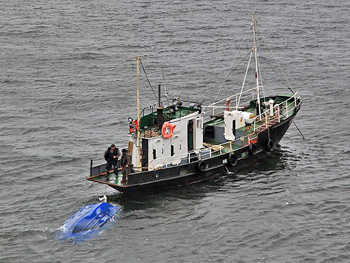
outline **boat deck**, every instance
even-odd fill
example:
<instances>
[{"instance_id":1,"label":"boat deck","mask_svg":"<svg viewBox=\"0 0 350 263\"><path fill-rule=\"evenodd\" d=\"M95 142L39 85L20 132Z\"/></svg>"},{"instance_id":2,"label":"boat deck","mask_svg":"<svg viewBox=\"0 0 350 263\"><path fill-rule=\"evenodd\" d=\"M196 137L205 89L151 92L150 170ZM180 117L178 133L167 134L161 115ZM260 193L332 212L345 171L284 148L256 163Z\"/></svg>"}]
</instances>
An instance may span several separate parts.
<instances>
[{"instance_id":1,"label":"boat deck","mask_svg":"<svg viewBox=\"0 0 350 263\"><path fill-rule=\"evenodd\" d=\"M102 183L109 184L123 185L122 182L122 172L120 171L119 170L118 175L115 174L113 170L112 169L107 177L107 172L103 172L90 177L88 178L94 181Z\"/></svg>"}]
</instances>

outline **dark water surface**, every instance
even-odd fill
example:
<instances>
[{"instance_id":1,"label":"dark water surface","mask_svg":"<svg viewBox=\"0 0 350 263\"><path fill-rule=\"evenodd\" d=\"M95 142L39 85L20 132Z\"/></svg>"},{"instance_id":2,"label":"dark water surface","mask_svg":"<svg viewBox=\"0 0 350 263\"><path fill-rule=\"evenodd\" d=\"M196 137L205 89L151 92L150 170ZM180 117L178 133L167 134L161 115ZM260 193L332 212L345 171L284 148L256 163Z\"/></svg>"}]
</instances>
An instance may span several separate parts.
<instances>
[{"instance_id":1,"label":"dark water surface","mask_svg":"<svg viewBox=\"0 0 350 263\"><path fill-rule=\"evenodd\" d=\"M258 1L254 0L230 1L91 1L63 0L17 1L1 1L0 18L0 232L0 262L350 262L350 212L349 109L350 5L348 1ZM223 176L220 180L147 195L122 196L112 189L85 181L90 158L101 158L104 150L111 142L121 144L127 141L127 116L135 117L136 56L141 55L154 87L162 81L162 65L170 95L181 94L183 98L204 99L210 104L249 26L251 14L255 9L260 26L258 30L264 35L294 87L300 91L304 103L296 121L307 138L304 142L292 125L277 150L267 159L237 173L238 178ZM80 244L60 243L55 238L55 232L67 218L84 204L96 202L98 195L106 192L115 201L125 206L122 219L95 239ZM230 76L220 96L238 92L243 78L243 68ZM288 93L278 78L268 76L273 71L267 67L263 74L267 91ZM156 102L143 76L142 83L143 106ZM262 56L271 57L266 45L261 46ZM245 43L239 58L243 57L249 46Z\"/></svg>"}]
</instances>

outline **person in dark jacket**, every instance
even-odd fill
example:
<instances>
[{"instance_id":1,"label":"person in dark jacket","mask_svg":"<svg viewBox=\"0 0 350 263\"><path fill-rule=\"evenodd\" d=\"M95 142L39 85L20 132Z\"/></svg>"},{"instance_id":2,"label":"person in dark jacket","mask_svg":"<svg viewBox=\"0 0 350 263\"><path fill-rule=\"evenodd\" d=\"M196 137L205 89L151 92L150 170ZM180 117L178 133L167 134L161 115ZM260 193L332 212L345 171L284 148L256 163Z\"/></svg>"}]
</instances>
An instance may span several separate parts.
<instances>
[{"instance_id":1,"label":"person in dark jacket","mask_svg":"<svg viewBox=\"0 0 350 263\"><path fill-rule=\"evenodd\" d=\"M127 179L127 171L126 167L128 163L127 151L126 149L122 149L122 154L121 158L120 165L122 169L122 175L123 175L121 183L126 183Z\"/></svg>"},{"instance_id":2,"label":"person in dark jacket","mask_svg":"<svg viewBox=\"0 0 350 263\"><path fill-rule=\"evenodd\" d=\"M109 175L109 172L113 165L114 171L114 172L117 176L118 172L118 159L120 155L120 152L118 148L113 144L106 150L104 157L107 162L106 168L107 176Z\"/></svg>"}]
</instances>

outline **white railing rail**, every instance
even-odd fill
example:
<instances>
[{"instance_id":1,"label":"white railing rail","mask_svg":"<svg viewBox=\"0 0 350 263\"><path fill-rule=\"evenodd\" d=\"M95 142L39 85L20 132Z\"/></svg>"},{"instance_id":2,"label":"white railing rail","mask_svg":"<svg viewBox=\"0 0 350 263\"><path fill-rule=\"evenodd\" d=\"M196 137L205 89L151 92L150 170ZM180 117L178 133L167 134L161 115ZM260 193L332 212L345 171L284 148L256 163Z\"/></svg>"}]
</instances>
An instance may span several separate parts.
<instances>
[{"instance_id":1,"label":"white railing rail","mask_svg":"<svg viewBox=\"0 0 350 263\"><path fill-rule=\"evenodd\" d=\"M256 89L257 88L252 88L241 93L243 94L238 93L217 101L207 106L202 107L204 112L207 109L212 109L212 115L215 115L215 109L218 108L227 108L222 106L217 106L217 104L222 104L224 101L224 103L228 100L233 100L232 102L236 102L235 103L230 105L231 110L232 109L237 108L239 100L244 103L245 102L254 99L254 92ZM242 107L238 107L239 108L244 108Z\"/></svg>"},{"instance_id":2,"label":"white railing rail","mask_svg":"<svg viewBox=\"0 0 350 263\"><path fill-rule=\"evenodd\" d=\"M291 97L284 101L278 104L275 104L274 107L279 106L280 109L280 106L285 104L287 109L287 106L288 102L292 101L293 99L295 103L295 107L297 107L297 99L300 97L296 95L298 95L298 91L294 93ZM255 120L259 119L259 122L265 114L267 112L269 112L269 109L268 109L261 114L255 117Z\"/></svg>"},{"instance_id":3,"label":"white railing rail","mask_svg":"<svg viewBox=\"0 0 350 263\"><path fill-rule=\"evenodd\" d=\"M226 102L226 100L231 99L234 97L237 97L237 102L238 100L238 96L241 94L239 93L232 95L223 99L217 101L209 105L204 107L205 108L209 108L217 104L224 102ZM252 88L252 89L247 90L241 93L244 94L245 94L253 91L257 89L256 88Z\"/></svg>"}]
</instances>

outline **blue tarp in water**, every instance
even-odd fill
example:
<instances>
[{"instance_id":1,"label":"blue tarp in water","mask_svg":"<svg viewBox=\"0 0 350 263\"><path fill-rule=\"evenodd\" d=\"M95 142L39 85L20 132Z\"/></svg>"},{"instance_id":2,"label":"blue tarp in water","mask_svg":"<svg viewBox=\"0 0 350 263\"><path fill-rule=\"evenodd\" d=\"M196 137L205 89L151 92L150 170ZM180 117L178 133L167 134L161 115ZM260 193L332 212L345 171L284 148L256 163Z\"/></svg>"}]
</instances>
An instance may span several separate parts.
<instances>
[{"instance_id":1,"label":"blue tarp in water","mask_svg":"<svg viewBox=\"0 0 350 263\"><path fill-rule=\"evenodd\" d=\"M104 202L100 203L87 205L81 208L74 214L66 220L65 224L61 227L59 229L57 236L59 240L66 240L71 239L76 242L83 241L94 237L104 229L107 228L110 222L114 222L120 218L121 206L115 205L117 206Z\"/></svg>"}]
</instances>

